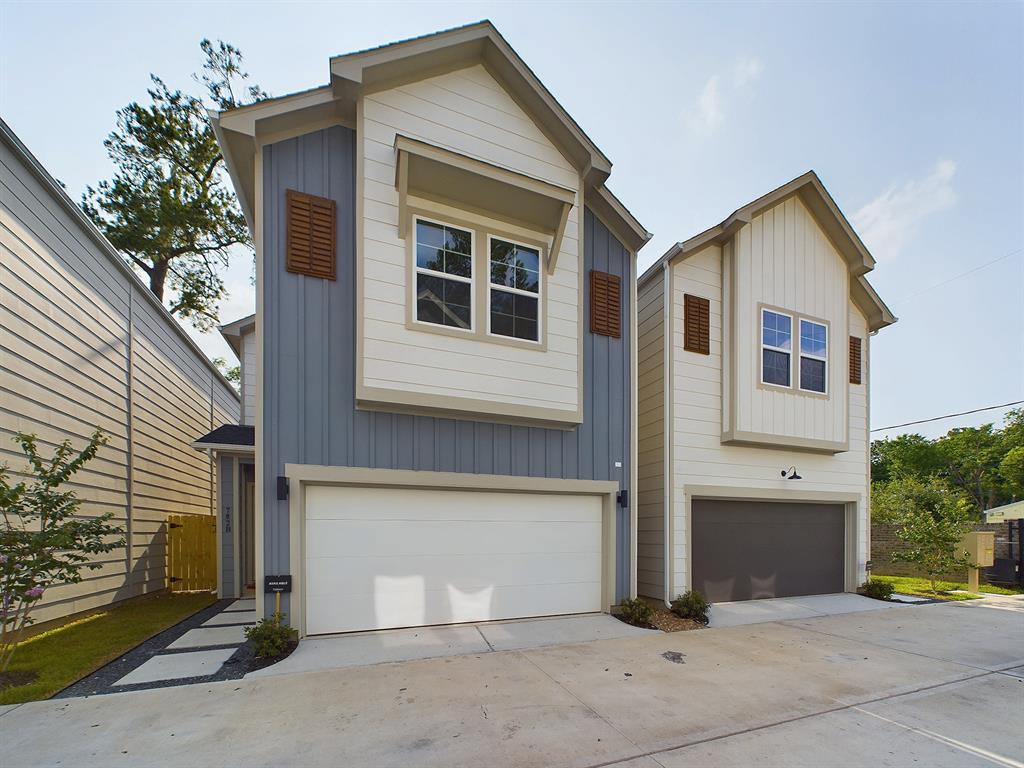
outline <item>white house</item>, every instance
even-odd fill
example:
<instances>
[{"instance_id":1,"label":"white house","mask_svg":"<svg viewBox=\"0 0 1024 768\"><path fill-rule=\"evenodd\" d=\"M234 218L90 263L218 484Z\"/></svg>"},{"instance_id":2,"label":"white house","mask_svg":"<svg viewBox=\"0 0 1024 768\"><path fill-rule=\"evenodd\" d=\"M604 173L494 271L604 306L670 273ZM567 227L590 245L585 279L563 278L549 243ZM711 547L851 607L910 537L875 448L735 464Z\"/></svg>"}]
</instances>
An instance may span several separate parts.
<instances>
[{"instance_id":1,"label":"white house","mask_svg":"<svg viewBox=\"0 0 1024 768\"><path fill-rule=\"evenodd\" d=\"M869 431L868 423L870 336L896 320L865 279L875 262L816 175L811 171L736 211L720 224L670 249L638 282L639 357L638 593L667 600L692 587L714 602L851 591L865 580L869 551Z\"/></svg>"}]
</instances>

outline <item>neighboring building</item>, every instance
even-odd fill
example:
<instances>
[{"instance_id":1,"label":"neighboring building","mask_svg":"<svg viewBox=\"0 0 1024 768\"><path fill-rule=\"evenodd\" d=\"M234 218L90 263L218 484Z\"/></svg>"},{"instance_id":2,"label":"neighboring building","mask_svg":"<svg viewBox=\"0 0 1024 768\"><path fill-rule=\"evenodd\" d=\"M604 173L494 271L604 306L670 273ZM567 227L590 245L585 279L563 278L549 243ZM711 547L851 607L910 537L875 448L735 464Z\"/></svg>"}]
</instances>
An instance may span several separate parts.
<instances>
[{"instance_id":1,"label":"neighboring building","mask_svg":"<svg viewBox=\"0 0 1024 768\"><path fill-rule=\"evenodd\" d=\"M255 327L255 516L252 532L258 613L269 616L275 596L263 590L265 576L291 575L292 591L281 596L289 620L303 635L393 627L605 610L635 591L635 304L636 252L650 236L604 186L612 165L490 24L486 22L332 59L328 85L213 116L215 128L258 249ZM221 508L237 503L235 489L222 486Z\"/></svg>"},{"instance_id":2,"label":"neighboring building","mask_svg":"<svg viewBox=\"0 0 1024 768\"><path fill-rule=\"evenodd\" d=\"M166 588L166 517L171 514L210 515L213 511L213 467L209 459L188 447L196 434L226 421L238 420L239 396L81 211L11 131L0 120L0 459L16 474L25 468L24 456L11 438L18 432L36 433L42 448L48 451L67 438L79 449L98 426L111 440L72 481L86 515L113 512L115 522L125 528L128 546L103 555L100 569L85 572L82 583L49 588L33 615L37 621L51 620Z\"/></svg>"},{"instance_id":3,"label":"neighboring building","mask_svg":"<svg viewBox=\"0 0 1024 768\"><path fill-rule=\"evenodd\" d=\"M714 601L852 591L865 580L869 546L869 465L868 388L870 335L896 320L864 278L875 262L813 171L738 210L721 224L671 248L639 281L639 484L638 592L665 601L692 587Z\"/></svg>"}]
</instances>

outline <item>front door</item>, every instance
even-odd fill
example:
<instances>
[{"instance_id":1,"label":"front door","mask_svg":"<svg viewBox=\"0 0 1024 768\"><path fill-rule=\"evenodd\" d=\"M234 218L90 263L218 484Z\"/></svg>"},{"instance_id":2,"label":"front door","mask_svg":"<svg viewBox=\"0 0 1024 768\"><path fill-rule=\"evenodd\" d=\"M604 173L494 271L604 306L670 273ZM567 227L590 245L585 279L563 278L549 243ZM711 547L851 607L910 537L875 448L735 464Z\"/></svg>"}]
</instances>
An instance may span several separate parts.
<instances>
[{"instance_id":1,"label":"front door","mask_svg":"<svg viewBox=\"0 0 1024 768\"><path fill-rule=\"evenodd\" d=\"M250 592L255 589L255 532L254 528L255 514L255 489L254 464L241 464L241 512L240 516L241 552L241 571L243 592Z\"/></svg>"}]
</instances>

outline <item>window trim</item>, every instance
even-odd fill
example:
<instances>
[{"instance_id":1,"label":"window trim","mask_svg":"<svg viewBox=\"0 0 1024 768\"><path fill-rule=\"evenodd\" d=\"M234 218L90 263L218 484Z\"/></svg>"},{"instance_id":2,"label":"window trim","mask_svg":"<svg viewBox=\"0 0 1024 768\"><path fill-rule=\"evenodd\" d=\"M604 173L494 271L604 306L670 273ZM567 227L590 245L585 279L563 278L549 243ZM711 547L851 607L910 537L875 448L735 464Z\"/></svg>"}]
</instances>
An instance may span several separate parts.
<instances>
[{"instance_id":1,"label":"window trim","mask_svg":"<svg viewBox=\"0 0 1024 768\"><path fill-rule=\"evenodd\" d=\"M791 325L790 336L792 345L794 327L797 323L797 314L765 306L759 306L759 313L758 335L759 343L759 381L761 385L782 390L792 390L794 377L793 365L794 349L787 350L769 345L764 343L764 313L769 312L789 318ZM764 361L763 352L766 348L770 350L788 355L789 360L788 371L788 377L789 383L784 385L766 381L764 377Z\"/></svg>"},{"instance_id":2,"label":"window trim","mask_svg":"<svg viewBox=\"0 0 1024 768\"><path fill-rule=\"evenodd\" d=\"M477 307L478 303L476 294L477 270L476 258L477 244L477 233L475 228L415 213L412 216L412 225L410 233L412 278L409 288L411 315L411 321L414 326L428 328L432 330L440 329L468 336L476 335L477 323ZM471 276L467 278L421 267L417 264L417 225L421 221L438 226L447 227L470 233L470 254ZM417 286L419 274L466 283L470 286L470 328L464 328L425 321L418 318Z\"/></svg>"},{"instance_id":3,"label":"window trim","mask_svg":"<svg viewBox=\"0 0 1024 768\"><path fill-rule=\"evenodd\" d=\"M544 337L544 310L546 305L543 301L544 282L543 278L544 268L545 249L533 244L524 242L492 232L488 229L486 236L486 278L485 282L486 302L486 314L485 333L488 338L514 342L536 346L540 346ZM521 289L493 284L491 280L491 244L493 240L497 240L530 249L538 252L538 289L536 293ZM537 338L533 340L491 332L491 296L492 288L510 293L535 298L537 302Z\"/></svg>"},{"instance_id":4,"label":"window trim","mask_svg":"<svg viewBox=\"0 0 1024 768\"><path fill-rule=\"evenodd\" d=\"M827 397L830 392L829 381L830 367L828 357L831 343L828 323L805 316L798 316L798 323L807 322L822 327L825 332L825 355L821 356L802 352L802 328L798 336L797 354L800 359L805 357L812 360L821 361L825 363L824 381L825 389L821 391L805 388L803 384L801 367L797 363L797 389L803 393Z\"/></svg>"}]
</instances>

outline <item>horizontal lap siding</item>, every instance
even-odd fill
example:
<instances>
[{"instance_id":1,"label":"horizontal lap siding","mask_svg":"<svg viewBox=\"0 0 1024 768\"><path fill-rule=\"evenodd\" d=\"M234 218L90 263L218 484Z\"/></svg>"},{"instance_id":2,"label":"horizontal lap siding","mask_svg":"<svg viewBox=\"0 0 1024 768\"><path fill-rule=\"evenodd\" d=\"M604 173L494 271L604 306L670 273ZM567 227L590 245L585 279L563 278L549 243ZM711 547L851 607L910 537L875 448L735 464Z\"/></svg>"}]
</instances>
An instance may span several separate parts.
<instances>
[{"instance_id":1,"label":"horizontal lap siding","mask_svg":"<svg viewBox=\"0 0 1024 768\"><path fill-rule=\"evenodd\" d=\"M637 589L639 594L659 598L664 597L664 472L665 446L664 423L665 408L664 391L664 274L660 271L638 290L638 461L637 498L638 529L637 534Z\"/></svg>"},{"instance_id":2,"label":"horizontal lap siding","mask_svg":"<svg viewBox=\"0 0 1024 768\"><path fill-rule=\"evenodd\" d=\"M629 333L618 339L585 335L584 424L572 430L564 430L355 410L355 292L354 131L339 126L270 145L264 149L263 358L263 449L264 559L266 573L288 573L289 566L288 503L276 500L276 480L287 463L620 481L621 487L629 487L630 368ZM284 270L284 193L290 188L335 199L338 213L338 280L331 282L289 274ZM585 214L585 267L616 273L628 286L631 256L588 209ZM622 559L629 548L628 513L620 510L618 524ZM619 568L619 595L628 592L628 567ZM449 339L425 333L424 344L443 346ZM623 322L632 316L628 291L623 291Z\"/></svg>"},{"instance_id":3,"label":"horizontal lap siding","mask_svg":"<svg viewBox=\"0 0 1024 768\"><path fill-rule=\"evenodd\" d=\"M0 146L0 462L7 462L17 478L25 467L24 456L11 438L18 432L35 433L45 453L68 438L79 449L97 427L109 437L108 445L67 485L82 499L82 516L113 513L113 522L125 528L128 545L96 558L100 568L84 572L82 583L50 587L35 613L36 621L50 620L165 587L165 520L167 513L211 513L211 469L209 460L188 444L216 424L237 420L238 401L169 324L167 317L153 307L139 288L94 241L4 142Z\"/></svg>"}]
</instances>

